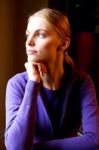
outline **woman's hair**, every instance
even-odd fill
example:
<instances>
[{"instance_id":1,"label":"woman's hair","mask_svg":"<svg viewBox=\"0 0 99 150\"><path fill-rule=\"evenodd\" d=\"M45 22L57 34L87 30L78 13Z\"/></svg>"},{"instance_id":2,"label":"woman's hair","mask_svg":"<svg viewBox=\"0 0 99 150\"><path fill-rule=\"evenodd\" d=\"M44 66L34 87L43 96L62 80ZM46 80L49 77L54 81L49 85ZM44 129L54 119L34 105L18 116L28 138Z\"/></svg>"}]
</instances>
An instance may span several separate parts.
<instances>
[{"instance_id":1,"label":"woman's hair","mask_svg":"<svg viewBox=\"0 0 99 150\"><path fill-rule=\"evenodd\" d=\"M47 21L51 23L51 24L58 34L58 36L62 38L63 37L68 36L70 39L71 33L69 21L66 15L65 15L61 12L58 11L58 10L47 8L43 8L45 9L42 9L36 12L32 15L29 17L29 19L30 21L31 17L35 16L39 16L44 18L48 20Z\"/></svg>"},{"instance_id":2,"label":"woman's hair","mask_svg":"<svg viewBox=\"0 0 99 150\"><path fill-rule=\"evenodd\" d=\"M61 12L57 10L48 8L44 8L34 13L29 17L28 21L30 21L31 18L35 16L36 16L40 17L38 16L45 18L53 27L53 28L61 39L65 39L63 38L68 37L68 38L70 42L71 34L70 24L68 18L68 17ZM72 59L71 58L67 53L67 50L66 53L65 59L68 64L72 65L74 64Z\"/></svg>"}]
</instances>

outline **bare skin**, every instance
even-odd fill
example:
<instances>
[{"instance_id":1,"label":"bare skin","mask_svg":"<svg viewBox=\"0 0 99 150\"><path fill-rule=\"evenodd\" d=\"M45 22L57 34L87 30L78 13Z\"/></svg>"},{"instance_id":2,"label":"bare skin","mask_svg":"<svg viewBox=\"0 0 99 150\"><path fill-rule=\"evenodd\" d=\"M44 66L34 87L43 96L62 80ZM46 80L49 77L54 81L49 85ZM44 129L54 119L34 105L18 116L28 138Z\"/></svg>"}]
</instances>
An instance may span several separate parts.
<instances>
[{"instance_id":1,"label":"bare skin","mask_svg":"<svg viewBox=\"0 0 99 150\"><path fill-rule=\"evenodd\" d=\"M32 80L38 82L42 82L43 86L44 86L50 89L58 89L61 85L61 80L63 76L64 72L63 64L64 56L64 50L66 49L67 43L68 41L66 40L63 44L62 41L58 36L57 34L53 29L53 28L46 19L38 17L32 17L29 22L27 28L26 33L27 37L26 44L26 50L27 56L28 58L26 64L25 62L25 67L27 71L30 80Z\"/></svg>"}]
</instances>

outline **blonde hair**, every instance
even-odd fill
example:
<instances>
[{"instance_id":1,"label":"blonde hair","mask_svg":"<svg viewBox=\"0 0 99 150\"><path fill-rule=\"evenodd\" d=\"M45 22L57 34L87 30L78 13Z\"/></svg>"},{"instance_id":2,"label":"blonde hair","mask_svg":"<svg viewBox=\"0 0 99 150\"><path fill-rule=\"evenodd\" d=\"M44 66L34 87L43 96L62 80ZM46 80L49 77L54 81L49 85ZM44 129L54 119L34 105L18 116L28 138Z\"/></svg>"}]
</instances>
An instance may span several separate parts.
<instances>
[{"instance_id":1,"label":"blonde hair","mask_svg":"<svg viewBox=\"0 0 99 150\"><path fill-rule=\"evenodd\" d=\"M52 25L54 29L55 29L59 36L59 37L63 37L68 36L70 39L71 33L69 21L66 15L65 15L61 12L60 12L57 10L52 9L48 8L43 8L45 9L42 9L36 12L30 16L28 21L32 18L30 17L36 16L40 16L46 18L48 22L49 21Z\"/></svg>"},{"instance_id":2,"label":"blonde hair","mask_svg":"<svg viewBox=\"0 0 99 150\"><path fill-rule=\"evenodd\" d=\"M30 21L32 17L37 16L43 17L43 18L47 19L48 22L51 23L51 24L58 35L61 39L66 38L64 37L68 37L68 38L70 42L71 37L71 33L70 24L67 16L65 15L61 12L57 10L48 8L44 8L34 13L29 17L28 22ZM67 50L65 56L66 57L64 57L67 63L73 66L74 63L73 62L72 58L68 55Z\"/></svg>"}]
</instances>

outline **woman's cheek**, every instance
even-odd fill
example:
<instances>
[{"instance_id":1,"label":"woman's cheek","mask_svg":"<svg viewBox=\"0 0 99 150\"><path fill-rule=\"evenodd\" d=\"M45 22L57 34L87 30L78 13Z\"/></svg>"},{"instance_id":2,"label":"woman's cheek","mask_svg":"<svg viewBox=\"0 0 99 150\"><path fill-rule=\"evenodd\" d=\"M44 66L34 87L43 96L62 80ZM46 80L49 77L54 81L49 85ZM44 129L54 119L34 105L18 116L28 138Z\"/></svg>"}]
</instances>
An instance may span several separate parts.
<instances>
[{"instance_id":1,"label":"woman's cheek","mask_svg":"<svg viewBox=\"0 0 99 150\"><path fill-rule=\"evenodd\" d=\"M37 48L41 50L42 51L46 51L47 49L47 52L50 48L51 50L52 44L49 42L39 42Z\"/></svg>"}]
</instances>

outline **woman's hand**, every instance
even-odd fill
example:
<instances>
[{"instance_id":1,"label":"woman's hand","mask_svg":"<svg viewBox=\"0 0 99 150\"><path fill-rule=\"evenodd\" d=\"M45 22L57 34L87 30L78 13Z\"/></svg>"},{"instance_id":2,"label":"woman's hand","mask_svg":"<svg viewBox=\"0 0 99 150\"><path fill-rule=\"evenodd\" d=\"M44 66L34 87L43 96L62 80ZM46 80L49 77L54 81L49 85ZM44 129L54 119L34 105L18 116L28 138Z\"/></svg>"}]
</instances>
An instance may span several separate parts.
<instances>
[{"instance_id":1,"label":"woman's hand","mask_svg":"<svg viewBox=\"0 0 99 150\"><path fill-rule=\"evenodd\" d=\"M47 72L45 65L42 63L38 63L30 61L29 61L25 63L25 67L27 71L29 79L37 82L40 82L42 76L43 78L44 74L48 73Z\"/></svg>"}]
</instances>

